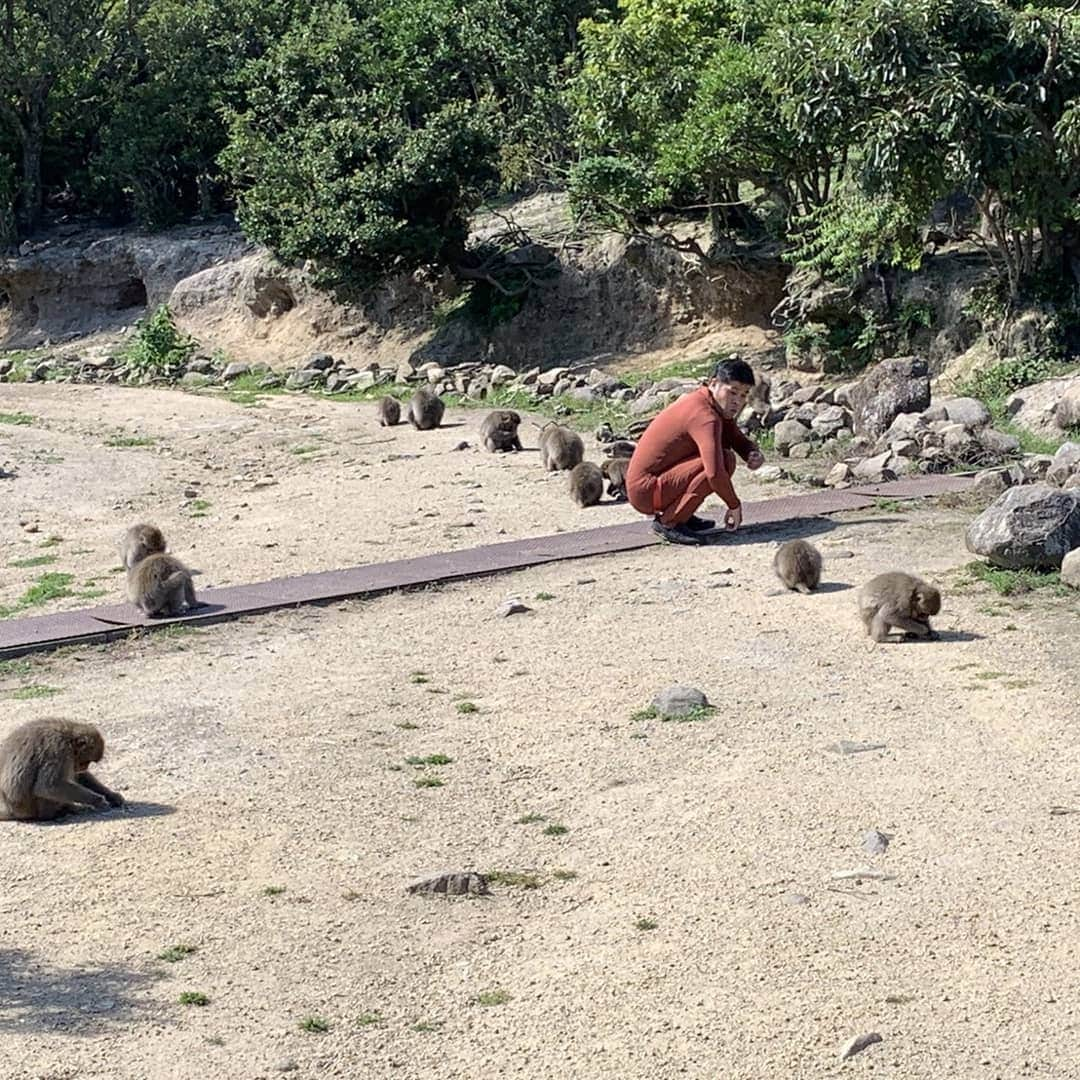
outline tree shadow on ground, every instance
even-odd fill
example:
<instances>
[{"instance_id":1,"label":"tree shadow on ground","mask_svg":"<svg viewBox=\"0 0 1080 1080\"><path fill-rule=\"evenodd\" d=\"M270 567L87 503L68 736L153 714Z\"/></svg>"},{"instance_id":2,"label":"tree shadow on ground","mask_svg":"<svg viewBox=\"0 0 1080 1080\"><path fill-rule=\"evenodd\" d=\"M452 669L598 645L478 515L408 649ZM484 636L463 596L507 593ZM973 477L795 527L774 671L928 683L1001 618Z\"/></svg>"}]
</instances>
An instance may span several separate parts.
<instances>
[{"instance_id":1,"label":"tree shadow on ground","mask_svg":"<svg viewBox=\"0 0 1080 1080\"><path fill-rule=\"evenodd\" d=\"M150 972L140 972L113 965L99 965L76 968L51 967L42 957L22 949L0 949L0 1030L63 1032L82 1035L96 1034L109 1027L128 1022L147 1005L144 994L160 976Z\"/></svg>"}]
</instances>

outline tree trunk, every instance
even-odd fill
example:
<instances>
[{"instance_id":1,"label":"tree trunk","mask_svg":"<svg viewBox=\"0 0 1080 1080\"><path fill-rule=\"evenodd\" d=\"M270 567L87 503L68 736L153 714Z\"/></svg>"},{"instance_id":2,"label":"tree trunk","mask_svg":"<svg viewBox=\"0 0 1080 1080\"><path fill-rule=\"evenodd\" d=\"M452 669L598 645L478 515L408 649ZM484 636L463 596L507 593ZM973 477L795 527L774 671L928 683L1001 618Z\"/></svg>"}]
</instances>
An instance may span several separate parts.
<instances>
[{"instance_id":1,"label":"tree trunk","mask_svg":"<svg viewBox=\"0 0 1080 1080\"><path fill-rule=\"evenodd\" d=\"M40 220L43 207L42 179L41 175L43 146L45 135L45 98L36 96L25 103L25 112L21 119L18 132L22 148L23 172L21 186L22 199L19 214L19 220L22 231L27 234L34 229Z\"/></svg>"}]
</instances>

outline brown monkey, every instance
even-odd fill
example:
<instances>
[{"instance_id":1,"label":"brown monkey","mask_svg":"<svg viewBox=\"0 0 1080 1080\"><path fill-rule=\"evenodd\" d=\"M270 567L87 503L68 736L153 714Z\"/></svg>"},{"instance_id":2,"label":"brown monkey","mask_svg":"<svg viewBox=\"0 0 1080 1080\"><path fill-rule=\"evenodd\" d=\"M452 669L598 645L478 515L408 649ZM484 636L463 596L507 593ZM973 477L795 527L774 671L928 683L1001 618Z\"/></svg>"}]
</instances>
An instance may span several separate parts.
<instances>
[{"instance_id":1,"label":"brown monkey","mask_svg":"<svg viewBox=\"0 0 1080 1080\"><path fill-rule=\"evenodd\" d=\"M627 496L625 486L625 478L630 459L626 457L616 457L604 461L601 467L602 474L608 481L607 494L617 501L627 501Z\"/></svg>"},{"instance_id":2,"label":"brown monkey","mask_svg":"<svg viewBox=\"0 0 1080 1080\"><path fill-rule=\"evenodd\" d=\"M489 413L482 423L480 429L480 436L487 450L492 452L509 451L522 451L522 446L518 432L522 417L514 410L496 410Z\"/></svg>"},{"instance_id":3,"label":"brown monkey","mask_svg":"<svg viewBox=\"0 0 1080 1080\"><path fill-rule=\"evenodd\" d=\"M867 631L875 642L885 642L891 627L901 629L908 635L937 641L938 635L932 630L929 619L941 610L941 596L938 589L921 579L903 572L888 572L875 577L860 589L858 600L860 615Z\"/></svg>"},{"instance_id":4,"label":"brown monkey","mask_svg":"<svg viewBox=\"0 0 1080 1080\"><path fill-rule=\"evenodd\" d=\"M122 543L122 555L125 568L129 570L149 555L166 552L166 541L160 529L151 524L139 524L128 528Z\"/></svg>"},{"instance_id":5,"label":"brown monkey","mask_svg":"<svg viewBox=\"0 0 1080 1080\"><path fill-rule=\"evenodd\" d=\"M593 463L583 461L574 466L570 472L569 483L569 488L572 499L580 506L585 507L595 505L600 502L603 493L604 479L601 469Z\"/></svg>"},{"instance_id":6,"label":"brown monkey","mask_svg":"<svg viewBox=\"0 0 1080 1080\"><path fill-rule=\"evenodd\" d=\"M428 430L440 427L445 408L443 401L429 389L420 388L415 391L410 400L408 410L408 420L413 427L419 430Z\"/></svg>"},{"instance_id":7,"label":"brown monkey","mask_svg":"<svg viewBox=\"0 0 1080 1080\"><path fill-rule=\"evenodd\" d=\"M617 440L604 446L603 451L606 456L613 458L625 457L631 458L636 448L636 443L628 440Z\"/></svg>"},{"instance_id":8,"label":"brown monkey","mask_svg":"<svg viewBox=\"0 0 1080 1080\"><path fill-rule=\"evenodd\" d=\"M771 381L763 375L759 375L747 398L747 404L758 417L764 417L769 413L771 404Z\"/></svg>"},{"instance_id":9,"label":"brown monkey","mask_svg":"<svg viewBox=\"0 0 1080 1080\"><path fill-rule=\"evenodd\" d=\"M541 431L539 439L541 458L545 471L570 470L583 461L584 451L583 441L577 433L568 428L553 423L545 426Z\"/></svg>"},{"instance_id":10,"label":"brown monkey","mask_svg":"<svg viewBox=\"0 0 1080 1080\"><path fill-rule=\"evenodd\" d=\"M100 810L124 805L123 797L105 786L87 771L90 764L101 761L104 753L104 740L98 728L89 724L53 718L28 722L11 731L0 746L0 820L50 820L79 806L89 806Z\"/></svg>"},{"instance_id":11,"label":"brown monkey","mask_svg":"<svg viewBox=\"0 0 1080 1080\"><path fill-rule=\"evenodd\" d=\"M385 396L379 399L378 408L378 413L380 426L393 426L399 423L401 412L400 404L398 400L389 396Z\"/></svg>"},{"instance_id":12,"label":"brown monkey","mask_svg":"<svg viewBox=\"0 0 1080 1080\"><path fill-rule=\"evenodd\" d=\"M773 567L776 574L786 588L806 594L817 588L820 582L822 562L821 555L814 546L800 539L785 542L778 549L774 557Z\"/></svg>"},{"instance_id":13,"label":"brown monkey","mask_svg":"<svg viewBox=\"0 0 1080 1080\"><path fill-rule=\"evenodd\" d=\"M161 616L170 617L182 614L185 608L196 607L196 598L190 571L174 556L163 554L152 554L128 570L127 585L129 600L149 617Z\"/></svg>"}]
</instances>

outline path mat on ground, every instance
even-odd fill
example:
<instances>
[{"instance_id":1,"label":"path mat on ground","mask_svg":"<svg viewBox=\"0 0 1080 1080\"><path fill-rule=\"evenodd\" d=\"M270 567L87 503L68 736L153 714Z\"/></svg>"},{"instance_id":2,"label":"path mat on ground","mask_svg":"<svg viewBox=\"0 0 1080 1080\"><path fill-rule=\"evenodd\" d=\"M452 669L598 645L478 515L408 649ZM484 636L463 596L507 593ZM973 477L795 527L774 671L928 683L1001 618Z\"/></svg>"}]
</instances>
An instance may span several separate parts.
<instances>
[{"instance_id":1,"label":"path mat on ground","mask_svg":"<svg viewBox=\"0 0 1080 1080\"><path fill-rule=\"evenodd\" d=\"M644 519L628 523L525 539L419 557L199 591L200 606L187 615L173 619L146 618L129 603L75 610L48 615L0 621L0 660L67 645L103 643L139 631L178 624L201 625L307 604L318 604L491 575L553 562L635 550L662 542ZM745 503L742 533L781 523L871 507L879 498L914 498L964 490L972 484L972 477L955 475L922 477L838 490L828 490ZM724 545L723 533L709 546Z\"/></svg>"}]
</instances>

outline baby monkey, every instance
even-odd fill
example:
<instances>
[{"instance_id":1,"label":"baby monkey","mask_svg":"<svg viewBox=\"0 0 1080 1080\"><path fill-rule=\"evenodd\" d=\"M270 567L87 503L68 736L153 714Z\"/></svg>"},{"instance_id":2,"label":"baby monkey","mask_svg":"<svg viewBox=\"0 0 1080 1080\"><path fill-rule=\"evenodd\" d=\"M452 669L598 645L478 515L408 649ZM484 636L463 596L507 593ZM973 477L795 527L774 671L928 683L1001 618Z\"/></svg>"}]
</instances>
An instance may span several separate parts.
<instances>
[{"instance_id":1,"label":"baby monkey","mask_svg":"<svg viewBox=\"0 0 1080 1080\"><path fill-rule=\"evenodd\" d=\"M570 471L569 488L572 499L581 507L585 507L598 504L603 493L604 479L601 469L591 462L580 462Z\"/></svg>"},{"instance_id":2,"label":"baby monkey","mask_svg":"<svg viewBox=\"0 0 1080 1080\"><path fill-rule=\"evenodd\" d=\"M398 424L401 416L401 409L400 404L397 399L389 396L385 396L379 399L378 412L380 426L393 426Z\"/></svg>"},{"instance_id":3,"label":"baby monkey","mask_svg":"<svg viewBox=\"0 0 1080 1080\"><path fill-rule=\"evenodd\" d=\"M0 820L49 820L82 806L104 809L125 805L123 797L105 786L88 771L89 765L101 761L106 746L98 728L89 724L53 718L29 722L14 729L0 745Z\"/></svg>"},{"instance_id":4,"label":"baby monkey","mask_svg":"<svg viewBox=\"0 0 1080 1080\"><path fill-rule=\"evenodd\" d=\"M542 427L539 439L541 459L545 471L571 470L583 461L584 451L583 441L577 433L566 427L552 423Z\"/></svg>"},{"instance_id":5,"label":"baby monkey","mask_svg":"<svg viewBox=\"0 0 1080 1080\"><path fill-rule=\"evenodd\" d=\"M127 531L122 542L122 556L125 569L129 570L149 555L166 552L166 541L160 529L154 525L142 523L132 526Z\"/></svg>"},{"instance_id":6,"label":"baby monkey","mask_svg":"<svg viewBox=\"0 0 1080 1080\"><path fill-rule=\"evenodd\" d=\"M165 553L166 543L160 529L151 525L141 524L131 527L125 536L123 547L124 562L127 569L127 590L130 601L148 616L175 616L183 613L184 608L196 607L196 597L190 572L178 559Z\"/></svg>"},{"instance_id":7,"label":"baby monkey","mask_svg":"<svg viewBox=\"0 0 1080 1080\"><path fill-rule=\"evenodd\" d=\"M603 477L608 480L607 494L619 502L627 500L626 487L626 474L630 460L629 457L615 457L603 461L601 468Z\"/></svg>"},{"instance_id":8,"label":"baby monkey","mask_svg":"<svg viewBox=\"0 0 1080 1080\"><path fill-rule=\"evenodd\" d=\"M778 549L774 557L773 567L776 574L786 588L807 594L816 589L820 582L822 562L821 555L814 546L800 539L785 542Z\"/></svg>"},{"instance_id":9,"label":"baby monkey","mask_svg":"<svg viewBox=\"0 0 1080 1080\"><path fill-rule=\"evenodd\" d=\"M938 634L932 630L929 619L941 611L941 596L939 590L920 578L901 572L887 572L875 577L861 588L858 599L860 615L868 634L877 643L887 641L890 628L902 629L906 635L938 641Z\"/></svg>"},{"instance_id":10,"label":"baby monkey","mask_svg":"<svg viewBox=\"0 0 1080 1080\"><path fill-rule=\"evenodd\" d=\"M445 407L444 402L435 393L425 388L418 388L412 396L409 403L407 419L412 426L418 430L431 430L440 426L443 418Z\"/></svg>"},{"instance_id":11,"label":"baby monkey","mask_svg":"<svg viewBox=\"0 0 1080 1080\"><path fill-rule=\"evenodd\" d=\"M522 417L514 410L494 410L486 416L480 427L480 437L489 452L519 451L523 449L518 432Z\"/></svg>"}]
</instances>

